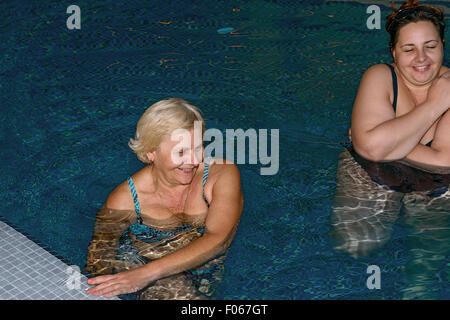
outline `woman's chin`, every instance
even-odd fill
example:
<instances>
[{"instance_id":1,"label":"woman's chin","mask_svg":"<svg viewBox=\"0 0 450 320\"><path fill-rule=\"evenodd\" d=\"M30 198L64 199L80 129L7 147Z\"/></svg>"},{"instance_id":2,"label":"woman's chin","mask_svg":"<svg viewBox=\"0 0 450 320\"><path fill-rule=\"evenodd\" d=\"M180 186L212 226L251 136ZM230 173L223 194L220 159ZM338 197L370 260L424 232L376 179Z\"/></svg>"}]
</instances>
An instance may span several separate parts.
<instances>
[{"instance_id":1,"label":"woman's chin","mask_svg":"<svg viewBox=\"0 0 450 320\"><path fill-rule=\"evenodd\" d=\"M411 78L418 84L426 84L432 81L435 77L436 73L434 69L429 66L429 67L421 69L413 68L411 68L412 72L411 73Z\"/></svg>"}]
</instances>

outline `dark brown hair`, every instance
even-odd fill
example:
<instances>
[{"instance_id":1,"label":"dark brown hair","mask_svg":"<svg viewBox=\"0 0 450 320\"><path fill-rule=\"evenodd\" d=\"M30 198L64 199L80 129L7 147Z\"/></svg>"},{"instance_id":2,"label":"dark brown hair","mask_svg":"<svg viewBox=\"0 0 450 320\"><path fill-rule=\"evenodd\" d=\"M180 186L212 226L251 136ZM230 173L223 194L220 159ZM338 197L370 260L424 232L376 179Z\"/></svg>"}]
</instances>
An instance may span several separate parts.
<instances>
[{"instance_id":1,"label":"dark brown hair","mask_svg":"<svg viewBox=\"0 0 450 320\"><path fill-rule=\"evenodd\" d=\"M393 49L398 39L399 30L404 26L412 22L427 21L431 22L435 26L442 41L445 45L444 33L445 35L445 29L444 14L442 10L436 7L427 5L420 5L418 0L408 0L401 5L399 9L395 9L394 4L395 0L392 0L392 6L393 13L387 16L386 29L390 35L390 48Z\"/></svg>"}]
</instances>

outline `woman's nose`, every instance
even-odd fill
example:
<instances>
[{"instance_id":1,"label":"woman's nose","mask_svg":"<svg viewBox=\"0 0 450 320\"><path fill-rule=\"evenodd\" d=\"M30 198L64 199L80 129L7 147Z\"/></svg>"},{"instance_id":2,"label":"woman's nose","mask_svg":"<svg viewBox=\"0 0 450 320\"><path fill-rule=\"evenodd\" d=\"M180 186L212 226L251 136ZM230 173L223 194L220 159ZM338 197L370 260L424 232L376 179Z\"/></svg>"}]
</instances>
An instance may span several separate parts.
<instances>
[{"instance_id":1,"label":"woman's nose","mask_svg":"<svg viewBox=\"0 0 450 320\"><path fill-rule=\"evenodd\" d=\"M185 158L184 163L192 165L198 165L201 161L201 159L198 159L198 155L193 151L192 151L188 153L190 154L186 154L184 160Z\"/></svg>"},{"instance_id":2,"label":"woman's nose","mask_svg":"<svg viewBox=\"0 0 450 320\"><path fill-rule=\"evenodd\" d=\"M198 158L198 154L196 152L192 152L191 155L191 163L194 165L198 165L201 161L202 160Z\"/></svg>"},{"instance_id":3,"label":"woman's nose","mask_svg":"<svg viewBox=\"0 0 450 320\"><path fill-rule=\"evenodd\" d=\"M427 56L424 49L419 49L421 50L417 50L417 55L416 57L418 61L422 62L426 60L427 58Z\"/></svg>"}]
</instances>

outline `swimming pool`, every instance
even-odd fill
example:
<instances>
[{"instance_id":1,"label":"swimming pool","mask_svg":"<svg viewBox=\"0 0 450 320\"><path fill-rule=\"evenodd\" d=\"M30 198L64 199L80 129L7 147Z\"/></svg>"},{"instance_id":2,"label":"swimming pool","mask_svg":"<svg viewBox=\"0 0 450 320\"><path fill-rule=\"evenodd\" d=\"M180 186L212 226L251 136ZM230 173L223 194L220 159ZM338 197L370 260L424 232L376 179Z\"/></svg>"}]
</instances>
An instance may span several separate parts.
<instances>
[{"instance_id":1,"label":"swimming pool","mask_svg":"<svg viewBox=\"0 0 450 320\"><path fill-rule=\"evenodd\" d=\"M308 1L207 1L186 5L185 1L120 1L76 1L82 14L81 30L67 30L67 5L58 1L41 1L31 4L25 1L0 3L1 62L0 66L1 132L2 137L1 212L5 219L18 226L73 264L84 267L96 213L113 188L143 166L127 146L128 139L134 135L135 125L143 111L154 102L170 96L182 97L203 110L207 128L280 129L280 170L276 176L260 176L260 165L240 164L245 206L240 225L225 264L225 275L217 299L401 299L412 286L423 286L429 294L421 297L449 299L449 249L445 247L436 254L438 262L419 285L405 266L419 259L414 250L432 245L434 240L426 235L415 240L416 247L410 248L411 232L401 220L395 225L391 238L384 247L368 257L356 259L334 250L329 239L331 208L335 191L338 157L346 143L352 105L360 77L366 68L377 62L391 62L385 30L370 30L366 28L367 4ZM368 265L378 265L381 270L381 290L369 290L366 285ZM447 215L440 224L447 230L442 239L450 239ZM234 28L233 32L217 32L226 27ZM389 9L380 6L384 18Z\"/></svg>"}]
</instances>

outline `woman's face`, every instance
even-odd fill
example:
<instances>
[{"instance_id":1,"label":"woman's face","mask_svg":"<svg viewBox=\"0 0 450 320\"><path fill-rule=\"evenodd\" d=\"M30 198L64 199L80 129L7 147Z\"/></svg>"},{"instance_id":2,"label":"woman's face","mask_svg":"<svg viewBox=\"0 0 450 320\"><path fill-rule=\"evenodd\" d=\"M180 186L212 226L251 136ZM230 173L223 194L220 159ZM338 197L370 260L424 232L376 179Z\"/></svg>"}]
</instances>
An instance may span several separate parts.
<instances>
[{"instance_id":1,"label":"woman's face","mask_svg":"<svg viewBox=\"0 0 450 320\"><path fill-rule=\"evenodd\" d=\"M154 152L146 154L152 162L153 161L154 167L169 182L173 184L190 184L194 176L199 165L203 160L203 148L202 131L194 133L194 129L188 130L177 130L170 135L166 135L157 149Z\"/></svg>"},{"instance_id":2,"label":"woman's face","mask_svg":"<svg viewBox=\"0 0 450 320\"><path fill-rule=\"evenodd\" d=\"M438 76L443 60L443 44L436 28L430 21L420 21L416 23L412 22L402 27L399 31L398 40L392 51L395 62L404 79L412 85L419 86L429 84L434 78Z\"/></svg>"}]
</instances>

